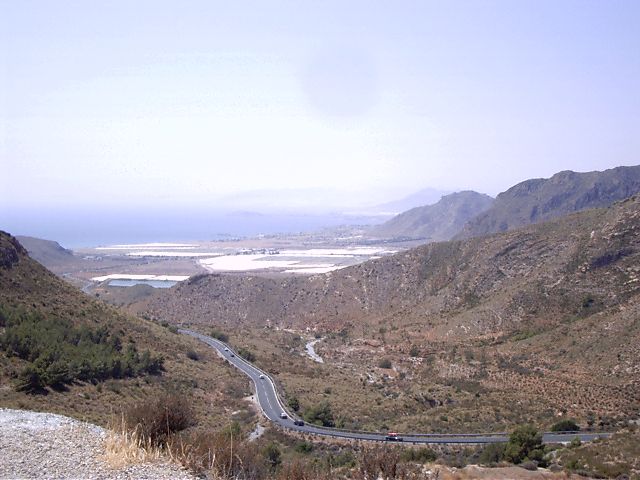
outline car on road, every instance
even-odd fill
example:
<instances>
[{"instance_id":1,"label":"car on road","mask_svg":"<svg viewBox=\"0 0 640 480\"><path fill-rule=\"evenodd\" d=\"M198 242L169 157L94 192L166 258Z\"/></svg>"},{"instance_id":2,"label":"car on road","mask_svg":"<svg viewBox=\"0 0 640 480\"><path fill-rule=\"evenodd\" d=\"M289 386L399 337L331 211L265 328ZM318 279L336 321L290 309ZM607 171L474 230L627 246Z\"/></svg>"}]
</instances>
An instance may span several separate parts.
<instances>
[{"instance_id":1,"label":"car on road","mask_svg":"<svg viewBox=\"0 0 640 480\"><path fill-rule=\"evenodd\" d=\"M265 379L265 376L262 374L260 374L259 378L261 379Z\"/></svg>"},{"instance_id":2,"label":"car on road","mask_svg":"<svg viewBox=\"0 0 640 480\"><path fill-rule=\"evenodd\" d=\"M234 353L232 353L231 352L230 357L235 357Z\"/></svg>"},{"instance_id":3,"label":"car on road","mask_svg":"<svg viewBox=\"0 0 640 480\"><path fill-rule=\"evenodd\" d=\"M286 413L285 412L281 412L280 417L280 418L285 419L289 418L288 417Z\"/></svg>"},{"instance_id":4,"label":"car on road","mask_svg":"<svg viewBox=\"0 0 640 480\"><path fill-rule=\"evenodd\" d=\"M392 441L401 442L403 441L402 437L400 437L398 433L393 432L389 432L385 437L385 440L388 441Z\"/></svg>"},{"instance_id":5,"label":"car on road","mask_svg":"<svg viewBox=\"0 0 640 480\"><path fill-rule=\"evenodd\" d=\"M302 420L297 419L295 420L294 421L294 425L299 426L304 426L304 421Z\"/></svg>"},{"instance_id":6,"label":"car on road","mask_svg":"<svg viewBox=\"0 0 640 480\"><path fill-rule=\"evenodd\" d=\"M226 346L224 349L225 352L228 352L229 350L228 346L227 348Z\"/></svg>"}]
</instances>

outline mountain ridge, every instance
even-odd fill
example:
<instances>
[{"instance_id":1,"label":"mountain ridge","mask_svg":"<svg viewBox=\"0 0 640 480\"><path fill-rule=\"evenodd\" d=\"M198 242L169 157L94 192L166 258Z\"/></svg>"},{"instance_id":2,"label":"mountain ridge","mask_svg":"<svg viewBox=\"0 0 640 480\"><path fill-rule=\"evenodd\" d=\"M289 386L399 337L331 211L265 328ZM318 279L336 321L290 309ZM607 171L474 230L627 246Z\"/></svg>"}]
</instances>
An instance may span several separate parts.
<instances>
[{"instance_id":1,"label":"mountain ridge","mask_svg":"<svg viewBox=\"0 0 640 480\"><path fill-rule=\"evenodd\" d=\"M489 208L494 201L492 197L472 191L462 191L442 196L438 203L413 208L394 217L386 222L371 229L367 234L376 237L401 238L420 238L431 241L442 241L451 239L468 221Z\"/></svg>"},{"instance_id":2,"label":"mountain ridge","mask_svg":"<svg viewBox=\"0 0 640 480\"><path fill-rule=\"evenodd\" d=\"M601 208L640 192L640 166L621 166L603 171L577 172L568 170L559 172L547 179L543 178L526 180L515 185L498 195L490 208L473 219L469 220L454 238L461 239L504 231L547 220L571 213L591 208Z\"/></svg>"}]
</instances>

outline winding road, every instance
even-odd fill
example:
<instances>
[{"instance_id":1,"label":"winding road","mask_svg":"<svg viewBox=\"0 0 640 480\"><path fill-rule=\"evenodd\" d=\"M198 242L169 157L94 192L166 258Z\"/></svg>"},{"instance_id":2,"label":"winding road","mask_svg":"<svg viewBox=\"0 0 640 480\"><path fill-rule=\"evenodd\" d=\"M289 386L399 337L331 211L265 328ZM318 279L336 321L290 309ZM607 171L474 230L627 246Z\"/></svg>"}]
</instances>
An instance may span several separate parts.
<instances>
[{"instance_id":1,"label":"winding road","mask_svg":"<svg viewBox=\"0 0 640 480\"><path fill-rule=\"evenodd\" d=\"M301 419L290 413L281 401L277 393L274 381L268 374L237 355L230 346L219 340L188 329L179 329L180 333L195 337L213 348L231 364L240 370L251 379L254 384L258 402L265 416L272 422L282 427L303 433L355 440L387 442L392 442L384 437L388 434L374 432L352 431L318 426L301 422L299 426L293 422ZM459 434L424 434L414 433L398 434L398 438L405 442L425 444L471 444L507 442L509 438L508 433L501 432L497 433ZM565 433L545 432L542 440L547 443L569 442L577 437L582 441L591 441L597 438L610 436L610 433L583 433L579 432Z\"/></svg>"}]
</instances>

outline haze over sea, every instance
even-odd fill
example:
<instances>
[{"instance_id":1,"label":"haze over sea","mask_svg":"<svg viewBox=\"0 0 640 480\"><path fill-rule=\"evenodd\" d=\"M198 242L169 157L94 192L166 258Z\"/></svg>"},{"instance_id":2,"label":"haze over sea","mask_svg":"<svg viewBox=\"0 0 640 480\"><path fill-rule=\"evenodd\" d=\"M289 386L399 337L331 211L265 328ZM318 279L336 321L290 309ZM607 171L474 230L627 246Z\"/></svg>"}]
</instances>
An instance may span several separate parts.
<instances>
[{"instance_id":1,"label":"haze over sea","mask_svg":"<svg viewBox=\"0 0 640 480\"><path fill-rule=\"evenodd\" d=\"M30 211L17 210L0 212L0 228L18 235L26 235L56 241L66 248L75 248L117 244L132 244L136 243L223 240L227 238L248 237L281 233L286 234L312 231L345 224L364 224L379 221L376 217L323 213L280 213L230 212L210 211L201 209L133 208L126 210L68 209L63 211L44 208Z\"/></svg>"}]
</instances>

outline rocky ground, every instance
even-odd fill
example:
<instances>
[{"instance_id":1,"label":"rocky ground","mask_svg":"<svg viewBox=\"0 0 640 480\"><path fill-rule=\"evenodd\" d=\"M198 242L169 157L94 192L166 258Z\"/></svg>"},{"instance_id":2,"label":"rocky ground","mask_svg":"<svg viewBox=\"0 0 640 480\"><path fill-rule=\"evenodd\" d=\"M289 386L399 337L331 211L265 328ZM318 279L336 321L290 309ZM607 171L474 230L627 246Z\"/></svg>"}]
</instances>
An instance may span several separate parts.
<instances>
[{"instance_id":1,"label":"rocky ground","mask_svg":"<svg viewBox=\"0 0 640 480\"><path fill-rule=\"evenodd\" d=\"M25 478L90 479L188 479L194 478L179 467L164 460L147 463L141 463L113 466L115 462L107 453L106 443L108 435L106 429L59 415L18 410L0 409L0 478L5 479Z\"/></svg>"}]
</instances>

